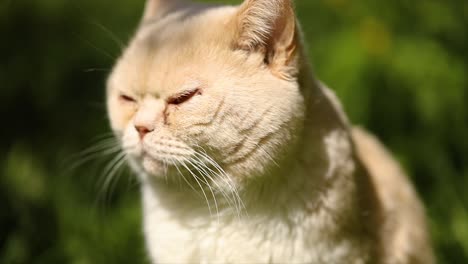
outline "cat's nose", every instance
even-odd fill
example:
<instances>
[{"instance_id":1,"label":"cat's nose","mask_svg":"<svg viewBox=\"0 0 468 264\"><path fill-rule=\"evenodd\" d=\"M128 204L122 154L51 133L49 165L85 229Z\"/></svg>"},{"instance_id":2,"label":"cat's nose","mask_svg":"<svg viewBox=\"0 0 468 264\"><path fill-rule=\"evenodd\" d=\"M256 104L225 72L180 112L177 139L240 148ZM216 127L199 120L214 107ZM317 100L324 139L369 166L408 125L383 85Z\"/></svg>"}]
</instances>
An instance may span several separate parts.
<instances>
[{"instance_id":1,"label":"cat's nose","mask_svg":"<svg viewBox=\"0 0 468 264\"><path fill-rule=\"evenodd\" d=\"M147 126L142 126L136 125L135 128L139 134L140 138L141 139L142 139L149 133L153 131L154 131L154 129L146 127Z\"/></svg>"}]
</instances>

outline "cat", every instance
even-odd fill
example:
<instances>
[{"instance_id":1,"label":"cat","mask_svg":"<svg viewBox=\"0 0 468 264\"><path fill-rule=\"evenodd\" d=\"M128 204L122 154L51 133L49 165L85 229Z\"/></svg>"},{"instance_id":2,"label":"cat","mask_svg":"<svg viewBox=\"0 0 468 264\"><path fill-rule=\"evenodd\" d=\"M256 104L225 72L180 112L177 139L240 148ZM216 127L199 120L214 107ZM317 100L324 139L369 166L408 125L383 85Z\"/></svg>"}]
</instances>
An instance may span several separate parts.
<instances>
[{"instance_id":1,"label":"cat","mask_svg":"<svg viewBox=\"0 0 468 264\"><path fill-rule=\"evenodd\" d=\"M315 78L305 54L300 28L295 15L292 0L246 0L238 6L223 6L190 2L186 0L147 0L141 24L134 37L109 76L107 87L107 103L111 126L141 184L145 235L147 250L153 263L434 263L433 255L422 204L397 163L376 138L362 129L351 126L337 98L327 87Z\"/></svg>"}]
</instances>

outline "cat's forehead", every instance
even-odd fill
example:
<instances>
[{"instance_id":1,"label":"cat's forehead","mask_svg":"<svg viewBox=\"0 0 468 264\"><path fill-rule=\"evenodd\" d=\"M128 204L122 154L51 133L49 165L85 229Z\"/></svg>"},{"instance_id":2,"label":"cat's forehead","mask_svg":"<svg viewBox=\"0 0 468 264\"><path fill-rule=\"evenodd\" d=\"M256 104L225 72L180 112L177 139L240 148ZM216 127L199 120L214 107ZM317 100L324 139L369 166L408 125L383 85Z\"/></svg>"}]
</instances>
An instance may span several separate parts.
<instances>
[{"instance_id":1,"label":"cat's forehead","mask_svg":"<svg viewBox=\"0 0 468 264\"><path fill-rule=\"evenodd\" d=\"M134 41L142 46L156 51L162 47L168 47L176 48L179 46L198 46L204 43L211 42L219 42L225 40L227 36L232 29L230 23L236 10L234 7L219 7L215 8L208 8L194 12L184 11L177 12L163 19L145 23L138 31Z\"/></svg>"},{"instance_id":2,"label":"cat's forehead","mask_svg":"<svg viewBox=\"0 0 468 264\"><path fill-rule=\"evenodd\" d=\"M232 8L208 11L189 18L174 18L151 25L144 26L137 35L122 59L121 71L125 75L123 80L130 89L135 90L139 93L147 93L168 94L192 88L204 84L207 79L219 70L212 65L219 65L226 61L228 47L227 40L227 33L229 29L227 23L229 16L232 12ZM211 30L206 30L209 25Z\"/></svg>"}]
</instances>

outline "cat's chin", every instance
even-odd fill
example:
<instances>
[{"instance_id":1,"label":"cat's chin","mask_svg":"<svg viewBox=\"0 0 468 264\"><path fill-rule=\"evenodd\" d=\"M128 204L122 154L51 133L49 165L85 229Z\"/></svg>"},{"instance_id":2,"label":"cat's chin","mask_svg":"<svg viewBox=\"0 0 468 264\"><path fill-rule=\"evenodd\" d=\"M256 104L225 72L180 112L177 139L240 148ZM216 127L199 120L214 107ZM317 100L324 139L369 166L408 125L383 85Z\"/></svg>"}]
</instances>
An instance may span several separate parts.
<instances>
[{"instance_id":1,"label":"cat's chin","mask_svg":"<svg viewBox=\"0 0 468 264\"><path fill-rule=\"evenodd\" d=\"M144 155L141 159L141 165L145 172L150 175L154 177L164 177L164 176L167 172L167 165L166 165L162 162L155 159L147 155Z\"/></svg>"}]
</instances>

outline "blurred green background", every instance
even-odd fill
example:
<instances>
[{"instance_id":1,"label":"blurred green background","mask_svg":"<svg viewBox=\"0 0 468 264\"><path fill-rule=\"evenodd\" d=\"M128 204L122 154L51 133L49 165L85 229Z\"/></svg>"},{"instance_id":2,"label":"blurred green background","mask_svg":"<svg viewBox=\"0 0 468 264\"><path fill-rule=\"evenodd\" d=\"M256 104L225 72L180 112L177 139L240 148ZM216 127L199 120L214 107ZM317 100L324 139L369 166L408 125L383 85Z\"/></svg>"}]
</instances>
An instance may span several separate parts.
<instances>
[{"instance_id":1,"label":"blurred green background","mask_svg":"<svg viewBox=\"0 0 468 264\"><path fill-rule=\"evenodd\" d=\"M74 1L52 0L1 0L0 5L0 107L1 111L0 148L0 263L146 263L141 226L138 185L130 174L125 172L106 192L101 192L103 169L112 158L103 156L89 162L81 162L85 156L76 155L109 134L104 101L104 84L112 64L121 51L119 42L127 42L138 23L144 0L88 0ZM434 243L440 263L468 263L468 109L465 105L468 100L468 0L385 1L317 0L297 0L297 11L309 44L309 53L319 77L336 90L352 120L376 133L391 149L409 172L427 206Z\"/></svg>"}]
</instances>

